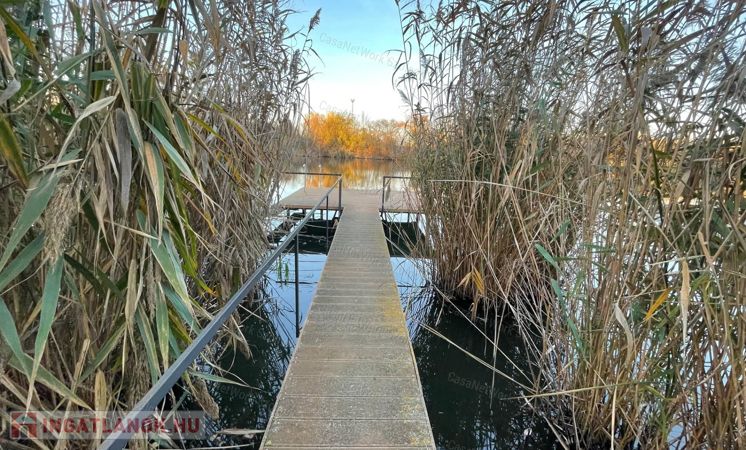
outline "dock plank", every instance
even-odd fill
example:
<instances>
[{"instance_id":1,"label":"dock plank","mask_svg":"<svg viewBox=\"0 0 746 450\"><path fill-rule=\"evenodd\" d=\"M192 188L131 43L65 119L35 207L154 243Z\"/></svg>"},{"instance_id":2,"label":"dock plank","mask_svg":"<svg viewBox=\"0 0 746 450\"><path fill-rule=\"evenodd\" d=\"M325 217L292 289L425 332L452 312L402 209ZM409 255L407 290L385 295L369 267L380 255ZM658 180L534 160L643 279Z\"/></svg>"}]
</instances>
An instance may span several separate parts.
<instances>
[{"instance_id":1,"label":"dock plank","mask_svg":"<svg viewBox=\"0 0 746 450\"><path fill-rule=\"evenodd\" d=\"M313 301L263 439L262 449L319 448L412 448L435 449L434 441L415 361L379 215L380 195L367 191L343 191L343 211ZM320 195L304 192L283 203L303 209L313 207Z\"/></svg>"}]
</instances>

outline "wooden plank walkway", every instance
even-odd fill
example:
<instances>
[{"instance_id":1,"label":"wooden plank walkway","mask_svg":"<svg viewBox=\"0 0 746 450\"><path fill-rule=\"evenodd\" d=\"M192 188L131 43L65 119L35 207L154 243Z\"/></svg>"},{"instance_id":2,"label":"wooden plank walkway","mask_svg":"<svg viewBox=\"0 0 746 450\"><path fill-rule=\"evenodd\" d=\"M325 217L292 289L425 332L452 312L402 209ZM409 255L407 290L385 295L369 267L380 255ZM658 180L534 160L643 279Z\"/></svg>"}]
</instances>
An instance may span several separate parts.
<instances>
[{"instance_id":1,"label":"wooden plank walkway","mask_svg":"<svg viewBox=\"0 0 746 450\"><path fill-rule=\"evenodd\" d=\"M369 191L343 191L343 211L307 318L264 436L261 449L322 448L412 448L435 449L434 440L426 409L416 365L379 215L380 196ZM309 208L318 201L317 196L305 205Z\"/></svg>"},{"instance_id":2,"label":"wooden plank walkway","mask_svg":"<svg viewBox=\"0 0 746 450\"><path fill-rule=\"evenodd\" d=\"M319 199L326 193L329 187L312 187L297 190L280 201L280 206L286 209L309 209L314 206ZM413 194L409 191L389 190L385 198L384 208L387 212L394 213L419 213L419 206ZM352 199L363 197L367 198L372 196L375 200L373 206L376 210L380 210L381 195L381 191L369 190L343 190L343 195L342 202L343 206L349 206L345 195L350 195ZM329 210L338 210L338 195L334 193L329 197ZM324 203L321 208L325 207Z\"/></svg>"}]
</instances>

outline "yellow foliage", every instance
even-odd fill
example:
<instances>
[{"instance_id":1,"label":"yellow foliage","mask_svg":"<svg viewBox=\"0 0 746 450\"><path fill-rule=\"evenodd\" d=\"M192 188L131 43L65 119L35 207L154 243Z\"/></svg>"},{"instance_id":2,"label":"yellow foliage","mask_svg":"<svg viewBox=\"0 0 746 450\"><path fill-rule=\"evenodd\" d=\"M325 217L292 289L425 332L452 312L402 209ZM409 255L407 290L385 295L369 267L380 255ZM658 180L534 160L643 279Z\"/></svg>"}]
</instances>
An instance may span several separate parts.
<instances>
[{"instance_id":1,"label":"yellow foliage","mask_svg":"<svg viewBox=\"0 0 746 450\"><path fill-rule=\"evenodd\" d=\"M311 142L316 149L328 154L341 153L349 156L371 158L393 158L402 150L403 146L402 142L406 132L405 123L391 120L378 120L365 125L358 124L351 115L331 112L326 114L311 113L306 121L306 131Z\"/></svg>"}]
</instances>

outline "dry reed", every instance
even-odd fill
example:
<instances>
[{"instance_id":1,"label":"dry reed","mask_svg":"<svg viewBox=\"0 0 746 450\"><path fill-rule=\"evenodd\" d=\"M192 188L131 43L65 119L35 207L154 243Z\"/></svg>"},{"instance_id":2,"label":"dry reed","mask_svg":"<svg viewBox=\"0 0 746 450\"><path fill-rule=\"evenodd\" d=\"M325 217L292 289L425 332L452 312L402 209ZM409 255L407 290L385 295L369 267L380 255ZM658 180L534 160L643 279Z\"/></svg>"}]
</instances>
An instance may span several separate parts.
<instances>
[{"instance_id":1,"label":"dry reed","mask_svg":"<svg viewBox=\"0 0 746 450\"><path fill-rule=\"evenodd\" d=\"M2 242L0 249L0 417L7 424L9 410L122 410L133 405L189 343L201 324L229 296L266 249L263 221L281 169L296 139L308 70L305 60L311 45L307 35L318 21L318 13L307 28L294 33L285 24L292 11L286 1L259 0L254 2L165 0L154 2L33 0L0 6L0 152L0 195ZM95 447L97 442L71 441L66 446ZM205 394L204 379L186 382ZM217 415L215 403L202 395L203 405ZM30 443L42 449L56 444L38 440ZM232 339L242 340L241 333L230 333Z\"/></svg>"},{"instance_id":2,"label":"dry reed","mask_svg":"<svg viewBox=\"0 0 746 450\"><path fill-rule=\"evenodd\" d=\"M469 303L474 313L492 307L511 312L535 361L533 404L547 416L565 446L642 448L746 448L746 275L746 157L744 131L746 17L742 2L508 2L463 0L424 7L418 2L400 2L405 50L400 68L400 89L411 105L417 128L413 136L418 153L417 188L427 215L436 283Z\"/></svg>"}]
</instances>

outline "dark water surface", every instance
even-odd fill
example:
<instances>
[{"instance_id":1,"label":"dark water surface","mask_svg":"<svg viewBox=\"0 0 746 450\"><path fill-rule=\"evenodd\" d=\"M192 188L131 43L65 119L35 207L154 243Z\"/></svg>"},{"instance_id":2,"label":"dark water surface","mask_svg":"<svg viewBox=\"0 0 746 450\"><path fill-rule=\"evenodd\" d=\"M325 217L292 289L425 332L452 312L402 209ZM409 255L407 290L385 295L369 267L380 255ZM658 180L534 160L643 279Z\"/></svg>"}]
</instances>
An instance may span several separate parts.
<instances>
[{"instance_id":1,"label":"dark water surface","mask_svg":"<svg viewBox=\"0 0 746 450\"><path fill-rule=\"evenodd\" d=\"M407 312L407 321L419 371L428 412L438 448L451 450L474 449L555 449L555 441L543 419L531 413L517 397L525 393L517 383L506 378L526 384L529 370L521 339L506 326L497 337L499 351L493 357L493 345L485 336L494 339L494 324L474 323L462 312L438 298L427 284L428 274L427 261L407 257L407 243L415 236L417 227L406 223L389 223L386 227L392 263L403 306ZM504 375L500 375L474 358L478 358Z\"/></svg>"},{"instance_id":2,"label":"dark water surface","mask_svg":"<svg viewBox=\"0 0 746 450\"><path fill-rule=\"evenodd\" d=\"M524 393L518 384L507 380L465 353L469 352L519 382L525 382L528 369L520 338L504 330L498 338L500 352L493 361L493 347L474 325L455 309L444 307L444 302L435 298L427 284L427 263L420 259L408 258L407 242L417 239L420 234L416 223L394 223L407 220L407 215L389 215L385 227L390 243L391 262L405 309L429 415L438 449L554 448L554 442L542 419L534 415L516 398ZM231 348L226 350L219 362L219 366L250 387L221 383L209 383L209 389L220 406L221 418L210 425L211 432L234 428L251 435L250 430L263 430L266 426L295 346L294 273L293 253L288 253L268 277L261 296L248 310L242 311L242 330L250 346L251 356ZM321 221L304 230L299 261L301 319L305 317L326 259L326 244ZM359 189L378 189L383 174L407 174L393 163L377 164L373 160L327 164L320 168L306 166L306 170L367 172L351 178ZM262 434L257 433L248 438L234 435L217 435L198 446L249 445L241 448L258 448ZM309 176L286 179L291 191L308 182ZM494 330L491 325L484 333L491 337ZM435 334L428 327L443 335L446 339Z\"/></svg>"}]
</instances>

